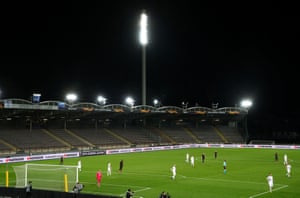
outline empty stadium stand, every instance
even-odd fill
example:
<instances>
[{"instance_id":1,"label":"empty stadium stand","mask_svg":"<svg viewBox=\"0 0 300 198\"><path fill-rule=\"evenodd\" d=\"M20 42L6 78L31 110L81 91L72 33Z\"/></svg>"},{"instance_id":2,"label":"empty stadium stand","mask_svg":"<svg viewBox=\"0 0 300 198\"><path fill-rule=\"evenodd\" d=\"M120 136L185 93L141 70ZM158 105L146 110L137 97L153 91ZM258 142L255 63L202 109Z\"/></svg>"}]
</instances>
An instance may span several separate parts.
<instances>
[{"instance_id":1,"label":"empty stadium stand","mask_svg":"<svg viewBox=\"0 0 300 198\"><path fill-rule=\"evenodd\" d=\"M230 108L213 109L201 107L195 107L184 109L172 106L166 106L157 108L149 106L138 106L134 108L130 108L125 105L113 105L99 106L90 103L78 104L72 106L64 106L61 110L60 101L53 101L41 102L41 104L31 104L30 101L16 99L0 100L3 104L0 110L0 155L23 153L32 153L53 152L75 150L80 150L120 148L162 145L189 144L194 143L243 143L246 129L245 118L248 112L244 109L234 107ZM236 114L227 113L232 111L239 113ZM114 111L119 108L124 111Z\"/></svg>"}]
</instances>

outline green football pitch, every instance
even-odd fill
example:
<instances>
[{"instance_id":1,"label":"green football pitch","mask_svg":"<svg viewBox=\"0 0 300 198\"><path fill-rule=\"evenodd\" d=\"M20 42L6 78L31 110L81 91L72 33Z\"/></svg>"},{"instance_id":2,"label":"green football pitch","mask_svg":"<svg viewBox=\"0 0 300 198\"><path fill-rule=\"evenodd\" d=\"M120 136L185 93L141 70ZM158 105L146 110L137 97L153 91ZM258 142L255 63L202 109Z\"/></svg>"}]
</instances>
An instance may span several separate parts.
<instances>
[{"instance_id":1,"label":"green football pitch","mask_svg":"<svg viewBox=\"0 0 300 198\"><path fill-rule=\"evenodd\" d=\"M69 158L64 160L64 165L76 165L78 160L81 159L82 165L82 170L79 174L79 181L85 185L82 193L111 195L116 196L123 197L128 188L135 192L134 198L158 198L160 193L163 191L169 192L172 198L197 198L201 197L210 198L266 198L264 197L293 198L300 198L300 150L264 149L252 149L242 148L238 149L220 148L194 148L192 149L184 149L121 154L90 156L77 158ZM2 164L0 167L0 185L5 186L5 170L9 169L9 185L14 186L15 178L12 166L20 164ZM286 177L286 170L283 164L283 154L287 154L289 163L292 165L291 177ZM266 177L271 172L274 176L274 185L272 193L268 192L268 188ZM102 169L103 176L101 185L99 188L96 183L96 170ZM192 167L189 163L185 162L186 153L195 156L195 167ZM59 164L59 159L54 160L40 161L34 161L31 163L48 164ZM176 163L177 171L176 179L172 181L170 167ZM108 160L112 165L112 175L107 177L106 173ZM123 173L118 172L120 159L124 161ZM223 161L227 160L227 174L223 173ZM206 157L204 164L201 160L201 153L205 153ZM275 161L274 155L276 151L279 156L279 160ZM214 157L214 151L218 152L217 160Z\"/></svg>"}]
</instances>

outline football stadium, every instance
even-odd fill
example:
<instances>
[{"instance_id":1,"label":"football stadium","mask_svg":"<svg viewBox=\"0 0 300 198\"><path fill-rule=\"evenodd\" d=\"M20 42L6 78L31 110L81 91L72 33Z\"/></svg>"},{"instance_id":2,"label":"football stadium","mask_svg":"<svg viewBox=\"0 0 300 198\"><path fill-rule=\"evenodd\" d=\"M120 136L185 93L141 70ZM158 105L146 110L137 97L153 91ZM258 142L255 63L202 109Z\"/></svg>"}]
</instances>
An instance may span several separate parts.
<instances>
[{"instance_id":1,"label":"football stadium","mask_svg":"<svg viewBox=\"0 0 300 198\"><path fill-rule=\"evenodd\" d=\"M164 197L181 198L185 197L194 198L202 197L213 198L233 198L300 197L299 183L300 163L299 146L293 142L283 144L277 143L272 135L267 139L260 139L249 133L247 124L248 108L244 107L201 107L146 105L80 103L70 103L62 101L41 101L18 99L0 99L0 197L25 197L27 184L32 183L32 197L122 197L153 198ZM78 191L74 187L78 182L83 187ZM267 175L272 175L272 186L267 179ZM100 171L101 178L96 177Z\"/></svg>"}]
</instances>

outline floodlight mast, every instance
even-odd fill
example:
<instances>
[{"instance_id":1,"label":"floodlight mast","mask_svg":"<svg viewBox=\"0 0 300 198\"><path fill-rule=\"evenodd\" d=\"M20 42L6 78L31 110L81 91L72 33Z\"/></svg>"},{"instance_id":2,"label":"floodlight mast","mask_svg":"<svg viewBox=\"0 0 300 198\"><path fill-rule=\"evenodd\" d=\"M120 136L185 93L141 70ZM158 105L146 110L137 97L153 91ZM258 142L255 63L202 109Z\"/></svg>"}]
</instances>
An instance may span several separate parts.
<instances>
[{"instance_id":1,"label":"floodlight mast","mask_svg":"<svg viewBox=\"0 0 300 198\"><path fill-rule=\"evenodd\" d=\"M148 18L144 11L141 15L140 22L140 43L142 46L142 105L146 105L146 46L148 43L148 33L147 31L148 21L147 17Z\"/></svg>"},{"instance_id":2,"label":"floodlight mast","mask_svg":"<svg viewBox=\"0 0 300 198\"><path fill-rule=\"evenodd\" d=\"M248 115L248 111L249 109L253 104L252 100L248 99L243 99L245 100L242 100L240 104L242 108L243 107L245 109L246 109ZM245 137L245 141L247 144L249 139L248 126L248 121L247 116L248 116L247 114L244 118L244 124L246 136Z\"/></svg>"}]
</instances>

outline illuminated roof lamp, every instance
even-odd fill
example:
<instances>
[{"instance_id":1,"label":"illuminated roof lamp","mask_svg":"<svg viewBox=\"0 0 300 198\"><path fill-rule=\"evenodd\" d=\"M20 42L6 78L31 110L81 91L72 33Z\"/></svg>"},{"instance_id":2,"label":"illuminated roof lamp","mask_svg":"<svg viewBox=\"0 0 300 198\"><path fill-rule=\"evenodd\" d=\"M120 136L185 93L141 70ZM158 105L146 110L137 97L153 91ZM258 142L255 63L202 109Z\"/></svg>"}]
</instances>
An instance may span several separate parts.
<instances>
[{"instance_id":1,"label":"illuminated roof lamp","mask_svg":"<svg viewBox=\"0 0 300 198\"><path fill-rule=\"evenodd\" d=\"M71 94L67 94L66 96L66 100L71 103L72 103L77 100L77 95L72 93Z\"/></svg>"},{"instance_id":2,"label":"illuminated roof lamp","mask_svg":"<svg viewBox=\"0 0 300 198\"><path fill-rule=\"evenodd\" d=\"M251 107L252 105L252 101L248 99L246 100L241 101L241 107L247 108L247 109Z\"/></svg>"}]
</instances>

